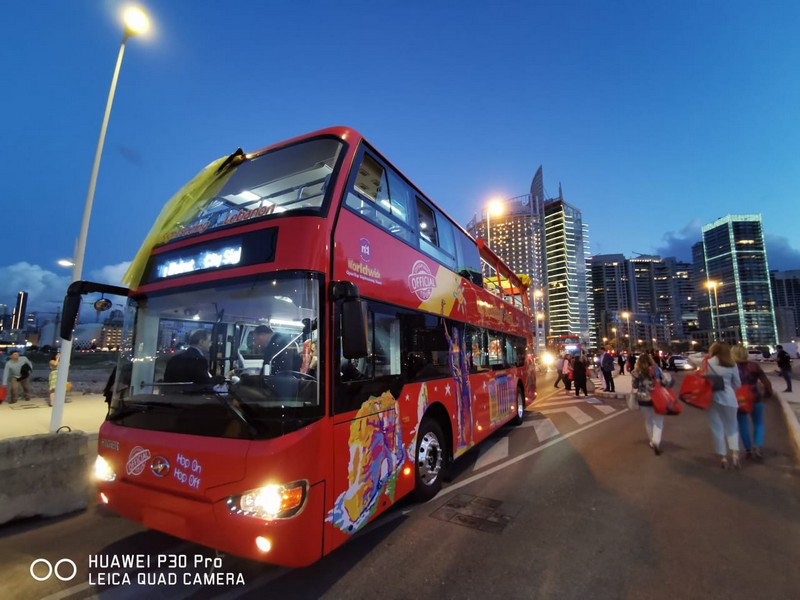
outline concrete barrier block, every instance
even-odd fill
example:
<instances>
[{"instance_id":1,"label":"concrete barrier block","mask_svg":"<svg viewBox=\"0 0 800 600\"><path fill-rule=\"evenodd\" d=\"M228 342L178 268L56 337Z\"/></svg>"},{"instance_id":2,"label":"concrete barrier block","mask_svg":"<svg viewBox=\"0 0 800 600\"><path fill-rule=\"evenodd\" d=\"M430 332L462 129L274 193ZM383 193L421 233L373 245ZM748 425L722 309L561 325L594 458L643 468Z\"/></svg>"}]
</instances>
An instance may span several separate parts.
<instances>
[{"instance_id":1,"label":"concrete barrier block","mask_svg":"<svg viewBox=\"0 0 800 600\"><path fill-rule=\"evenodd\" d=\"M88 504L91 468L87 433L78 431L62 433L37 435L0 440L0 524L19 518L35 516L55 516L86 508Z\"/></svg>"}]
</instances>

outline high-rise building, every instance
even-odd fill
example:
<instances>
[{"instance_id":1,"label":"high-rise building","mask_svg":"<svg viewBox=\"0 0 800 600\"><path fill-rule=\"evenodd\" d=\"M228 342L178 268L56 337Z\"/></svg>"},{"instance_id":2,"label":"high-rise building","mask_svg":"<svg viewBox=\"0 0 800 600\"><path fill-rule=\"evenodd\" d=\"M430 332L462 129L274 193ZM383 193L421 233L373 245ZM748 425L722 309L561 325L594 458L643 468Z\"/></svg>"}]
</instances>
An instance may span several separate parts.
<instances>
[{"instance_id":1,"label":"high-rise building","mask_svg":"<svg viewBox=\"0 0 800 600\"><path fill-rule=\"evenodd\" d=\"M627 260L622 254L597 255L591 258L591 278L597 339L617 339L622 347L628 347L628 337L633 346L656 347L665 347L688 341L687 333L696 327L697 308L690 276L691 265L669 258L642 255Z\"/></svg>"},{"instance_id":2,"label":"high-rise building","mask_svg":"<svg viewBox=\"0 0 800 600\"><path fill-rule=\"evenodd\" d=\"M620 316L622 312L630 310L631 306L628 287L627 262L623 254L608 254L591 257L589 264L595 322L595 337L599 340L605 338L622 340L627 332L619 326Z\"/></svg>"},{"instance_id":3,"label":"high-rise building","mask_svg":"<svg viewBox=\"0 0 800 600\"><path fill-rule=\"evenodd\" d=\"M577 334L589 345L596 345L595 331L592 325L594 321L594 311L587 282L587 264L589 251L588 236L588 226L583 223L581 211L565 201L559 189L559 198L544 203L544 233L548 304L549 312L549 335Z\"/></svg>"},{"instance_id":4,"label":"high-rise building","mask_svg":"<svg viewBox=\"0 0 800 600\"><path fill-rule=\"evenodd\" d=\"M24 329L25 325L25 321L27 304L28 293L24 291L19 291L17 297L17 299L12 318L12 329Z\"/></svg>"},{"instance_id":5,"label":"high-rise building","mask_svg":"<svg viewBox=\"0 0 800 600\"><path fill-rule=\"evenodd\" d=\"M588 227L583 223L581 211L564 201L560 186L558 198L546 200L544 196L543 171L540 165L533 179L529 194L504 200L502 215L489 215L486 209L475 215L465 228L473 237L488 239L492 250L517 273L531 277L530 302L535 312L544 315L542 320L537 319L536 337L543 347L546 335L576 334L581 336L586 344L596 344L592 326L594 309L591 303L591 292L587 287Z\"/></svg>"},{"instance_id":6,"label":"high-rise building","mask_svg":"<svg viewBox=\"0 0 800 600\"><path fill-rule=\"evenodd\" d=\"M532 182L530 194L516 197L503 201L502 213L498 215L489 215L486 209L475 215L465 228L474 237L488 240L491 248L516 274L529 276L530 280L529 297L530 305L535 312L546 315L546 302L543 221L543 197L542 168L540 165ZM536 339L544 345L546 319L537 319Z\"/></svg>"},{"instance_id":7,"label":"high-rise building","mask_svg":"<svg viewBox=\"0 0 800 600\"><path fill-rule=\"evenodd\" d=\"M774 315L775 313L760 215L729 215L702 227L703 245L703 263L706 278L704 291L708 297L708 303L712 308L712 327L718 338L731 343L741 342L749 346L773 345L777 343L777 333Z\"/></svg>"},{"instance_id":8,"label":"high-rise building","mask_svg":"<svg viewBox=\"0 0 800 600\"><path fill-rule=\"evenodd\" d=\"M770 271L770 278L777 319L778 341L791 341L800 338L800 270L791 270L787 271Z\"/></svg>"}]
</instances>

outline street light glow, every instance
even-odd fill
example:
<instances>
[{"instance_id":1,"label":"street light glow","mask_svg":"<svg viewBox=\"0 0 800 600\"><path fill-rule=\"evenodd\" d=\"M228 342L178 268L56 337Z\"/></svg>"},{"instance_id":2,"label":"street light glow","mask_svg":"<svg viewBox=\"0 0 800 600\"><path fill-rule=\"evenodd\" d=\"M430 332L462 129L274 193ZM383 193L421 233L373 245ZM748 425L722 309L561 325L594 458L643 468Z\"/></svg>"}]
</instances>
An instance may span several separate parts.
<instances>
[{"instance_id":1,"label":"street light glow","mask_svg":"<svg viewBox=\"0 0 800 600\"><path fill-rule=\"evenodd\" d=\"M149 29L150 23L148 16L141 8L135 6L131 6L126 8L123 14L123 18L127 35L137 35L146 33Z\"/></svg>"}]
</instances>

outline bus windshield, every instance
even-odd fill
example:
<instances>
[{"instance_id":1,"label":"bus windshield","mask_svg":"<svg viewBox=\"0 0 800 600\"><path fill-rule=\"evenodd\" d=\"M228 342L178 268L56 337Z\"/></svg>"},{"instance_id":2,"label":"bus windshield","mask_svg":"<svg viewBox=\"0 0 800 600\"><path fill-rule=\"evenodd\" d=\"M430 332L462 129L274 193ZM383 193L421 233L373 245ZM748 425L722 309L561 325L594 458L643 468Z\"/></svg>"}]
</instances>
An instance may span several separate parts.
<instances>
[{"instance_id":1,"label":"bus windshield","mask_svg":"<svg viewBox=\"0 0 800 600\"><path fill-rule=\"evenodd\" d=\"M109 420L119 425L160 431L208 436L253 439L272 438L298 429L323 416L324 410L316 363L321 285L321 276L306 271L256 276L231 282L212 283L137 296L130 299L123 332L123 350L117 372Z\"/></svg>"}]
</instances>

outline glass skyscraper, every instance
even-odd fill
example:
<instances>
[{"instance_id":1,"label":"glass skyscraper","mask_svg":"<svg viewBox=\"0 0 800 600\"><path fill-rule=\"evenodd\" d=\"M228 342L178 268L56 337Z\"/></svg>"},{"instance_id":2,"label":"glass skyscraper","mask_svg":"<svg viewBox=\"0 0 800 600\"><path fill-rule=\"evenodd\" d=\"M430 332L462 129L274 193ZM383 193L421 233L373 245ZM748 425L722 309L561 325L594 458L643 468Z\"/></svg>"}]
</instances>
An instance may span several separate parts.
<instances>
[{"instance_id":1,"label":"glass skyscraper","mask_svg":"<svg viewBox=\"0 0 800 600\"><path fill-rule=\"evenodd\" d=\"M729 215L702 227L703 245L703 263L706 279L709 284L705 290L711 310L712 327L718 338L733 344L740 342L748 346L758 346L773 345L777 343L775 313L761 219L761 215Z\"/></svg>"}]
</instances>

